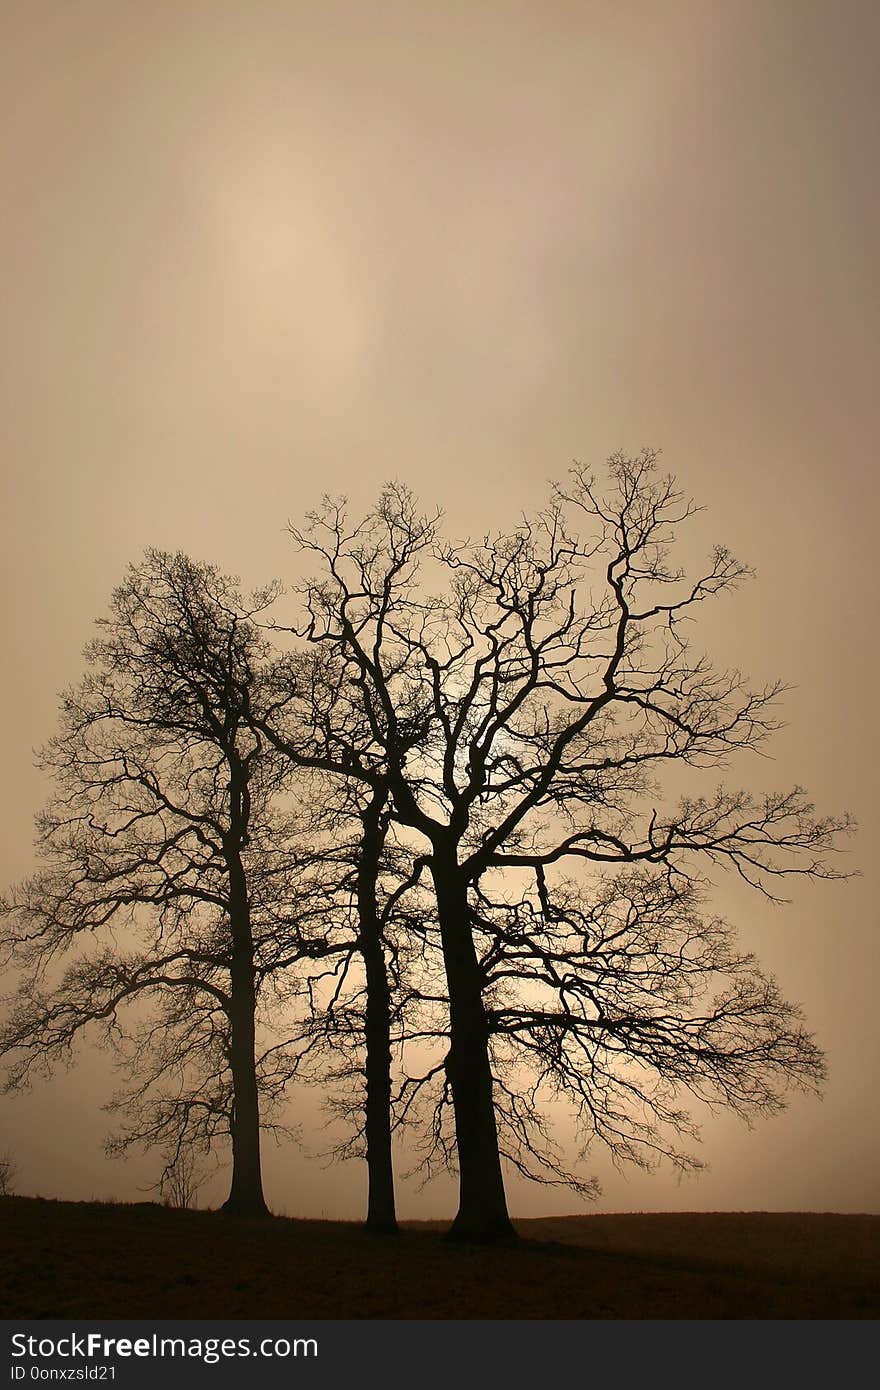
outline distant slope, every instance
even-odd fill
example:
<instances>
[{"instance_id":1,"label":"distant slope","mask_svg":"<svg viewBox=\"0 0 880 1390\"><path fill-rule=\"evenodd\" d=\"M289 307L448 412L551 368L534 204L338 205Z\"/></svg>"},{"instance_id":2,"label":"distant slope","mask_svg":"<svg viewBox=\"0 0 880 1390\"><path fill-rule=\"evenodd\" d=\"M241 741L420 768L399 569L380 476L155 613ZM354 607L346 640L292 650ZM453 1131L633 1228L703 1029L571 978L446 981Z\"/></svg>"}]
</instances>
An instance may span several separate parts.
<instances>
[{"instance_id":1,"label":"distant slope","mask_svg":"<svg viewBox=\"0 0 880 1390\"><path fill-rule=\"evenodd\" d=\"M485 1248L450 1245L437 1223L409 1223L398 1239L369 1237L357 1224L277 1219L269 1223L236 1222L215 1213L173 1211L151 1204L120 1205L58 1202L14 1197L0 1199L0 1316L35 1318L140 1317L407 1318L867 1318L880 1316L880 1217L827 1214L725 1213L618 1215L534 1219L516 1222L522 1239L511 1246Z\"/></svg>"}]
</instances>

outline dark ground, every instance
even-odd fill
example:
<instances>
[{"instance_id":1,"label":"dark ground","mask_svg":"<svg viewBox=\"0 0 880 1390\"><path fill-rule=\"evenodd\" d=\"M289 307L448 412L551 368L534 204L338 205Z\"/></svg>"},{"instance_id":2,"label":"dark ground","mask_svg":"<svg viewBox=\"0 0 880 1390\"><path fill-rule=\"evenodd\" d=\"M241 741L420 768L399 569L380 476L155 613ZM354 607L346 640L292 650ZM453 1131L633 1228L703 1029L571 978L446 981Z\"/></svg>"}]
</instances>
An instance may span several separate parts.
<instances>
[{"instance_id":1,"label":"dark ground","mask_svg":"<svg viewBox=\"0 0 880 1390\"><path fill-rule=\"evenodd\" d=\"M792 1213L721 1213L582 1216L517 1221L521 1241L505 1247L467 1247L446 1242L439 1223L408 1223L398 1238L370 1237L355 1224L281 1219L262 1223L238 1221L213 1213L169 1210L153 1204L115 1205L11 1197L0 1199L0 1316L7 1318L710 1318L876 1318L880 1313L880 1216Z\"/></svg>"}]
</instances>

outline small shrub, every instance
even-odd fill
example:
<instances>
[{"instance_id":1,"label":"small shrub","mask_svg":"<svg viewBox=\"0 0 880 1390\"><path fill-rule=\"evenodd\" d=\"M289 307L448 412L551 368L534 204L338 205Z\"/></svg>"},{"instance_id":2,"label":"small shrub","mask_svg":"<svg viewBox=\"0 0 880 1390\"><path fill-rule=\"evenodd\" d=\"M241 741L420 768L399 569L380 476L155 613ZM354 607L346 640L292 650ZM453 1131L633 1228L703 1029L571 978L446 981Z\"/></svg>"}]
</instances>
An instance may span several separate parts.
<instances>
[{"instance_id":1,"label":"small shrub","mask_svg":"<svg viewBox=\"0 0 880 1390\"><path fill-rule=\"evenodd\" d=\"M0 1157L0 1196L12 1195L17 1174L17 1164L9 1151Z\"/></svg>"},{"instance_id":2,"label":"small shrub","mask_svg":"<svg viewBox=\"0 0 880 1390\"><path fill-rule=\"evenodd\" d=\"M181 1149L165 1169L160 1184L160 1189L166 1206L181 1209L196 1208L198 1191L205 1179L190 1150Z\"/></svg>"}]
</instances>

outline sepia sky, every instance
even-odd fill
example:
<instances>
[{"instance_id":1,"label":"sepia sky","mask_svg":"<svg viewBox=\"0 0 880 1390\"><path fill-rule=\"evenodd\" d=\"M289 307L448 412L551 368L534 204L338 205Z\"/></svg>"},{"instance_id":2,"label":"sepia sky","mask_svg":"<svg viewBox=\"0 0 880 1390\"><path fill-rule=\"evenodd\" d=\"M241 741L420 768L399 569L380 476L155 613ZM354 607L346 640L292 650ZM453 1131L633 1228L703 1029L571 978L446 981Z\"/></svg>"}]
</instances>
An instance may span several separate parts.
<instances>
[{"instance_id":1,"label":"sepia sky","mask_svg":"<svg viewBox=\"0 0 880 1390\"><path fill-rule=\"evenodd\" d=\"M693 523L689 554L723 541L758 571L748 588L707 611L699 638L720 662L790 683L773 761L741 764L735 777L758 787L804 783L822 811L851 810L862 825L846 861L863 875L848 884L795 888L791 906L778 910L721 882L715 900L804 1011L830 1059L825 1100L797 1099L786 1114L750 1130L724 1117L706 1120L702 1153L711 1171L678 1184L669 1173L624 1179L597 1155L603 1209L797 1209L880 1212L877 809L878 521L879 6L863 0L247 0L5 0L0 9L0 429L2 433L4 650L1 887L30 871L32 818L47 794L31 752L53 732L58 692L81 672L81 649L127 563L149 545L183 549L256 583L292 570L286 526L329 489L364 505L394 476L446 511L453 534L511 524L575 458L598 467L611 451L652 445L706 510ZM18 1158L20 1191L71 1197L138 1197L157 1160L109 1163L100 1150L113 1078L101 1056L83 1052L72 1071L23 1098L0 1098L0 1147ZM268 1200L291 1214L360 1216L366 1181L358 1166L332 1167L268 1145ZM401 1215L451 1215L454 1189L444 1180L423 1190L402 1184ZM514 1214L577 1211L577 1199L512 1182ZM302 1099L308 1144L319 1147L314 1099Z\"/></svg>"}]
</instances>

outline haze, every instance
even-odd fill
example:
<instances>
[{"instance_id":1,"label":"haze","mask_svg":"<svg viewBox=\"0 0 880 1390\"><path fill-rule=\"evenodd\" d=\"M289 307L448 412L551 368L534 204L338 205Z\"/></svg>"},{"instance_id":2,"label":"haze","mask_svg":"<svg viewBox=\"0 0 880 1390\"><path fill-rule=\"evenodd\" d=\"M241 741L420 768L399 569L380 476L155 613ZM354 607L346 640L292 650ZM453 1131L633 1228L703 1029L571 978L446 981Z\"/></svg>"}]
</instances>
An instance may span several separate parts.
<instances>
[{"instance_id":1,"label":"haze","mask_svg":"<svg viewBox=\"0 0 880 1390\"><path fill-rule=\"evenodd\" d=\"M804 1098L752 1132L724 1118L706 1120L702 1154L712 1171L678 1186L670 1174L622 1179L596 1154L603 1209L879 1210L876 837L877 485L878 7L868 0L624 3L504 0L138 3L6 0L0 19L3 118L0 384L6 502L3 535L6 675L1 688L4 782L0 883L6 885L32 868L31 819L48 792L31 752L53 732L58 691L81 672L80 650L126 564L151 544L212 561L252 584L292 572L285 525L330 489L363 506L394 476L446 509L452 533L507 526L576 458L599 466L612 450L662 446L665 463L706 509L687 544L698 554L720 539L757 568L757 581L713 612L700 637L719 660L792 683L772 763L739 767L736 778L779 787L803 781L822 810L851 810L862 826L848 858L862 878L798 891L783 911L720 884L716 901L805 1012L828 1055L832 1076L823 1102ZM139 1198L158 1161L111 1163L101 1156L113 1079L102 1056L82 1051L73 1070L24 1098L0 1097L1 1148L15 1152L19 1191L58 1196ZM365 1182L359 1166L325 1169L295 1149L267 1147L267 1196L290 1214L360 1216ZM451 1215L454 1188L443 1180L423 1190L401 1183L401 1215ZM576 1199L509 1181L514 1215L575 1211ZM296 1100L311 1149L322 1145L314 1096Z\"/></svg>"}]
</instances>

